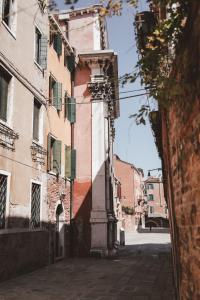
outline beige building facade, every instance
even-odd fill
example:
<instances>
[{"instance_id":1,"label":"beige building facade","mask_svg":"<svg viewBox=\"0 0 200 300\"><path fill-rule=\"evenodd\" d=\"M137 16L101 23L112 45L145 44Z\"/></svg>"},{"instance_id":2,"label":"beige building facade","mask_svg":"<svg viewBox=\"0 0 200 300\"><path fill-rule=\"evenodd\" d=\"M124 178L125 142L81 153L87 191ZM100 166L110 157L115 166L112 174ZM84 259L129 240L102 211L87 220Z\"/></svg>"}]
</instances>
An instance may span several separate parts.
<instances>
[{"instance_id":1,"label":"beige building facade","mask_svg":"<svg viewBox=\"0 0 200 300\"><path fill-rule=\"evenodd\" d=\"M41 7L37 1L31 0L0 1L0 4L0 102L0 241L1 245L0 254L1 260L0 280L17 274L23 269L31 270L47 263L48 259L47 242L48 236L42 226L48 222L47 205L47 192L45 162L46 153L45 142L46 102L47 50L48 21L45 7ZM24 251L19 252L21 243ZM36 247L37 243L41 243L41 248Z\"/></svg>"}]
</instances>

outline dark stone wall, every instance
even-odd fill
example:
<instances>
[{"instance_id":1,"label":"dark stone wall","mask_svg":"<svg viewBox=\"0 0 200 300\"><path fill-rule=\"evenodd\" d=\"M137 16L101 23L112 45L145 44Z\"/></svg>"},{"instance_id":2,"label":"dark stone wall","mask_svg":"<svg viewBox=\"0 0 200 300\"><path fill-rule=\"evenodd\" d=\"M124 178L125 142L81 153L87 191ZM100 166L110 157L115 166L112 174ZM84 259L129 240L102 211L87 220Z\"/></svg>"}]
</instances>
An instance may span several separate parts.
<instances>
[{"instance_id":1,"label":"dark stone wall","mask_svg":"<svg viewBox=\"0 0 200 300\"><path fill-rule=\"evenodd\" d=\"M49 261L49 231L26 231L28 232L6 233L0 234L0 281L1 281L29 272L33 271L41 267L48 265Z\"/></svg>"}]
</instances>

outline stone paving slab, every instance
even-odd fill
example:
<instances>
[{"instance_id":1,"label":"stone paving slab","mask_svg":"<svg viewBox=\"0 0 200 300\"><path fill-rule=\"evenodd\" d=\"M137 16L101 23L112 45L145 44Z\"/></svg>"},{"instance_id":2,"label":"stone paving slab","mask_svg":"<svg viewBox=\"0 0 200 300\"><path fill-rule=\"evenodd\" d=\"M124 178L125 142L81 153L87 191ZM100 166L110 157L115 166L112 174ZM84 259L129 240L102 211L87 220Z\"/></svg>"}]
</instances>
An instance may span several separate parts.
<instances>
[{"instance_id":1,"label":"stone paving slab","mask_svg":"<svg viewBox=\"0 0 200 300\"><path fill-rule=\"evenodd\" d=\"M125 300L175 300L172 279L172 273L170 259L170 239L168 234L164 233L149 233L141 234L129 233L126 238L126 242L127 246L121 248L118 257L114 259L75 258L66 260L12 280L7 281L0 284L0 300Z\"/></svg>"}]
</instances>

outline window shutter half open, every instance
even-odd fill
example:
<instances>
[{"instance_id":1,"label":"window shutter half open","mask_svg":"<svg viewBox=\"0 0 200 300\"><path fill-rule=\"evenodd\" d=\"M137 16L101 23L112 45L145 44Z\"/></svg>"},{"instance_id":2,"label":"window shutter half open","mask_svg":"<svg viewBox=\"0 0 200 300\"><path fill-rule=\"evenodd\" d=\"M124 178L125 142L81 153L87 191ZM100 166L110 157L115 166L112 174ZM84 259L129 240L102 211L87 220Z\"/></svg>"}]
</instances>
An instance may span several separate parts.
<instances>
[{"instance_id":1,"label":"window shutter half open","mask_svg":"<svg viewBox=\"0 0 200 300\"><path fill-rule=\"evenodd\" d=\"M53 106L57 108L58 104L58 82L55 82L53 85Z\"/></svg>"},{"instance_id":2,"label":"window shutter half open","mask_svg":"<svg viewBox=\"0 0 200 300\"><path fill-rule=\"evenodd\" d=\"M72 97L70 98L68 98L68 119L71 123L75 123L76 121L76 99Z\"/></svg>"},{"instance_id":3,"label":"window shutter half open","mask_svg":"<svg viewBox=\"0 0 200 300\"><path fill-rule=\"evenodd\" d=\"M61 174L61 152L62 142L58 140L57 139L54 143L53 150L53 170L57 172L55 173Z\"/></svg>"},{"instance_id":4,"label":"window shutter half open","mask_svg":"<svg viewBox=\"0 0 200 300\"><path fill-rule=\"evenodd\" d=\"M65 177L67 178L71 178L71 147L69 146L65 146Z\"/></svg>"},{"instance_id":5,"label":"window shutter half open","mask_svg":"<svg viewBox=\"0 0 200 300\"><path fill-rule=\"evenodd\" d=\"M62 109L62 83L58 83L60 82L56 83L58 84L58 91L57 98L58 96L57 101L57 110L61 111Z\"/></svg>"},{"instance_id":6,"label":"window shutter half open","mask_svg":"<svg viewBox=\"0 0 200 300\"><path fill-rule=\"evenodd\" d=\"M53 86L53 104L57 110L61 111L62 109L62 83L56 82L55 83Z\"/></svg>"},{"instance_id":7,"label":"window shutter half open","mask_svg":"<svg viewBox=\"0 0 200 300\"><path fill-rule=\"evenodd\" d=\"M74 54L70 54L72 55L67 56L67 67L70 72L73 72L75 68L75 58Z\"/></svg>"},{"instance_id":8,"label":"window shutter half open","mask_svg":"<svg viewBox=\"0 0 200 300\"><path fill-rule=\"evenodd\" d=\"M57 36L57 40L56 51L59 57L60 56L62 55L62 39L59 33Z\"/></svg>"},{"instance_id":9,"label":"window shutter half open","mask_svg":"<svg viewBox=\"0 0 200 300\"><path fill-rule=\"evenodd\" d=\"M51 169L51 136L52 135L48 134L47 143L47 170L50 171Z\"/></svg>"},{"instance_id":10,"label":"window shutter half open","mask_svg":"<svg viewBox=\"0 0 200 300\"><path fill-rule=\"evenodd\" d=\"M76 177L76 151L77 150L73 149L71 151L71 179L75 179Z\"/></svg>"},{"instance_id":11,"label":"window shutter half open","mask_svg":"<svg viewBox=\"0 0 200 300\"><path fill-rule=\"evenodd\" d=\"M76 121L76 99L72 97L71 100L71 123L75 123Z\"/></svg>"},{"instance_id":12,"label":"window shutter half open","mask_svg":"<svg viewBox=\"0 0 200 300\"><path fill-rule=\"evenodd\" d=\"M40 64L43 69L47 69L47 54L48 40L46 36L42 35L41 40L40 56Z\"/></svg>"}]
</instances>

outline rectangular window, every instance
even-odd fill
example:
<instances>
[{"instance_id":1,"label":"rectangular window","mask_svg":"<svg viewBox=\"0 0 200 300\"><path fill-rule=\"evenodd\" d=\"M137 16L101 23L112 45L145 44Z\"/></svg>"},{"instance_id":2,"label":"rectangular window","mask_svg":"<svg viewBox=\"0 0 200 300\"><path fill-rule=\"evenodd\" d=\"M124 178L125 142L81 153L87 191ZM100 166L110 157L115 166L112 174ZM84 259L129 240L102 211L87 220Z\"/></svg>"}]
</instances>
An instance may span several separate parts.
<instances>
[{"instance_id":1,"label":"rectangular window","mask_svg":"<svg viewBox=\"0 0 200 300\"><path fill-rule=\"evenodd\" d=\"M43 35L42 34L37 27L36 29L35 27L35 61L44 69L48 68L47 67L47 48L48 44L47 37Z\"/></svg>"},{"instance_id":2,"label":"rectangular window","mask_svg":"<svg viewBox=\"0 0 200 300\"><path fill-rule=\"evenodd\" d=\"M49 134L48 135L48 149L47 153L48 157L47 156L48 164L47 162L48 167L48 171L51 171L57 174L61 174L61 149L62 145L61 141L57 140L54 138Z\"/></svg>"},{"instance_id":3,"label":"rectangular window","mask_svg":"<svg viewBox=\"0 0 200 300\"><path fill-rule=\"evenodd\" d=\"M62 39L60 34L58 33L54 34L53 34L52 38L53 42L52 40L53 44L53 47L55 50L58 56L61 56L62 54Z\"/></svg>"},{"instance_id":4,"label":"rectangular window","mask_svg":"<svg viewBox=\"0 0 200 300\"><path fill-rule=\"evenodd\" d=\"M35 141L39 141L39 135L40 119L40 114L41 104L35 99L34 98L34 103L33 120L33 138Z\"/></svg>"},{"instance_id":5,"label":"rectangular window","mask_svg":"<svg viewBox=\"0 0 200 300\"><path fill-rule=\"evenodd\" d=\"M7 112L8 100L9 86L11 79L10 73L9 75L4 69L0 67L0 119L4 120L2 121L7 121Z\"/></svg>"},{"instance_id":6,"label":"rectangular window","mask_svg":"<svg viewBox=\"0 0 200 300\"><path fill-rule=\"evenodd\" d=\"M7 179L8 177L4 175L0 174L0 229L4 229L5 227L6 216L5 218L6 211L6 206L7 190Z\"/></svg>"},{"instance_id":7,"label":"rectangular window","mask_svg":"<svg viewBox=\"0 0 200 300\"><path fill-rule=\"evenodd\" d=\"M154 200L154 195L152 194L148 194L148 200L150 201Z\"/></svg>"},{"instance_id":8,"label":"rectangular window","mask_svg":"<svg viewBox=\"0 0 200 300\"><path fill-rule=\"evenodd\" d=\"M31 221L30 219L31 228L35 228L40 227L40 204L41 190L41 186L39 184L33 183L32 183L31 200Z\"/></svg>"},{"instance_id":9,"label":"rectangular window","mask_svg":"<svg viewBox=\"0 0 200 300\"><path fill-rule=\"evenodd\" d=\"M16 15L15 10L16 4L16 0L2 0L2 19L4 22L12 31L15 30L16 24Z\"/></svg>"},{"instance_id":10,"label":"rectangular window","mask_svg":"<svg viewBox=\"0 0 200 300\"><path fill-rule=\"evenodd\" d=\"M51 76L49 78L49 95L50 103L59 111L63 110L62 109L62 84L58 82Z\"/></svg>"},{"instance_id":11,"label":"rectangular window","mask_svg":"<svg viewBox=\"0 0 200 300\"><path fill-rule=\"evenodd\" d=\"M76 178L76 149L71 149L71 147L69 146L65 146L65 177L70 179L72 180Z\"/></svg>"},{"instance_id":12,"label":"rectangular window","mask_svg":"<svg viewBox=\"0 0 200 300\"><path fill-rule=\"evenodd\" d=\"M42 36L39 30L36 27L35 32L35 58L37 63L40 64L40 60L41 44L41 38Z\"/></svg>"},{"instance_id":13,"label":"rectangular window","mask_svg":"<svg viewBox=\"0 0 200 300\"><path fill-rule=\"evenodd\" d=\"M152 184L147 184L147 189L154 189L154 185Z\"/></svg>"},{"instance_id":14,"label":"rectangular window","mask_svg":"<svg viewBox=\"0 0 200 300\"><path fill-rule=\"evenodd\" d=\"M11 5L10 0L3 0L2 9L2 19L7 25L7 26L11 25L9 24L10 22L10 10L11 8L10 3Z\"/></svg>"},{"instance_id":15,"label":"rectangular window","mask_svg":"<svg viewBox=\"0 0 200 300\"><path fill-rule=\"evenodd\" d=\"M154 207L150 206L149 209L150 207L150 214L153 214L154 212Z\"/></svg>"}]
</instances>

